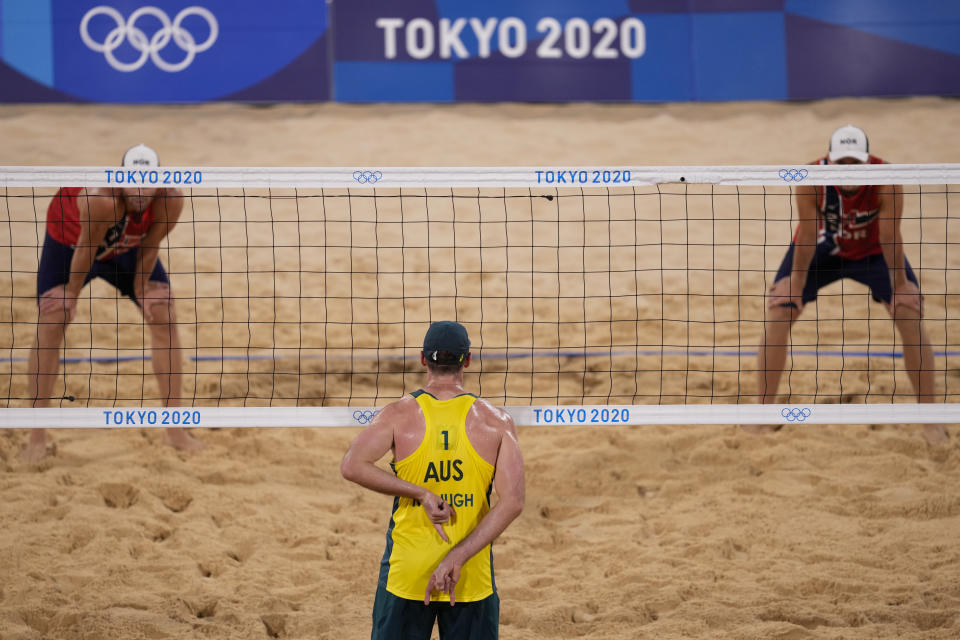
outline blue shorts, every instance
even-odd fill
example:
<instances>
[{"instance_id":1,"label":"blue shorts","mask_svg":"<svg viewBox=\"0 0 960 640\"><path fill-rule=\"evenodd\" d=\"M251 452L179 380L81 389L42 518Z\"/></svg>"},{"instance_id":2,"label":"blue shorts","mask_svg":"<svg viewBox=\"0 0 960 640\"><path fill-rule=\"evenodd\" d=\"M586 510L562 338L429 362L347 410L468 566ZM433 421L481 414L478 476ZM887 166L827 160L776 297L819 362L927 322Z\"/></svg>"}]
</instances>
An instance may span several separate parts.
<instances>
[{"instance_id":1,"label":"blue shorts","mask_svg":"<svg viewBox=\"0 0 960 640\"><path fill-rule=\"evenodd\" d=\"M807 304L817 298L819 289L843 278L850 278L869 287L873 299L878 302L889 303L892 297L890 274L884 257L881 253L858 260L851 260L830 254L833 246L827 243L818 243L811 262L802 296L803 303ZM795 246L792 242L778 270L775 283L791 275ZM906 279L920 286L908 260L905 257ZM784 303L780 306L793 306L792 303Z\"/></svg>"},{"instance_id":2,"label":"blue shorts","mask_svg":"<svg viewBox=\"0 0 960 640\"><path fill-rule=\"evenodd\" d=\"M373 624L371 640L430 640L435 622L438 627L440 640L497 640L499 627L499 598L496 592L483 600L456 604L452 606L447 602L433 602L427 605L422 602L398 597L388 592L381 581L376 594L373 612Z\"/></svg>"},{"instance_id":3,"label":"blue shorts","mask_svg":"<svg viewBox=\"0 0 960 640\"><path fill-rule=\"evenodd\" d=\"M47 233L44 243L37 275L37 297L56 286L65 285L69 282L71 262L75 248L59 243ZM140 306L134 294L134 276L137 262L138 248L134 248L124 253L104 261L95 260L83 283L85 284L98 277L104 279ZM159 258L148 280L169 284L169 279Z\"/></svg>"}]
</instances>

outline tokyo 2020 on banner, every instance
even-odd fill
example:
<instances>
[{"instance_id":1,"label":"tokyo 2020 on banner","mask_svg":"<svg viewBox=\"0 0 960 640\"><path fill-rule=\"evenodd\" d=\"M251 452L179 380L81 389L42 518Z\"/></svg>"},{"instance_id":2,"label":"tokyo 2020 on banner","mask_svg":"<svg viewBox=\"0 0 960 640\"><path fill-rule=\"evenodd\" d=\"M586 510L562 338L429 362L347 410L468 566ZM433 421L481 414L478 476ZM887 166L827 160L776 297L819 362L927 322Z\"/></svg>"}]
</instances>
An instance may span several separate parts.
<instances>
[{"instance_id":1,"label":"tokyo 2020 on banner","mask_svg":"<svg viewBox=\"0 0 960 640\"><path fill-rule=\"evenodd\" d=\"M276 3L253 0L0 0L0 101L195 102L213 100L257 101L438 102L473 101L698 101L807 99L845 96L960 95L960 2L917 0L909 3L860 0L423 0L284 0Z\"/></svg>"},{"instance_id":2,"label":"tokyo 2020 on banner","mask_svg":"<svg viewBox=\"0 0 960 640\"><path fill-rule=\"evenodd\" d=\"M804 99L843 96L960 94L960 2L921 0L907 3L864 0L526 0L509 1L417 0L359 0L336 3L334 17L334 82L337 101L699 101Z\"/></svg>"}]
</instances>

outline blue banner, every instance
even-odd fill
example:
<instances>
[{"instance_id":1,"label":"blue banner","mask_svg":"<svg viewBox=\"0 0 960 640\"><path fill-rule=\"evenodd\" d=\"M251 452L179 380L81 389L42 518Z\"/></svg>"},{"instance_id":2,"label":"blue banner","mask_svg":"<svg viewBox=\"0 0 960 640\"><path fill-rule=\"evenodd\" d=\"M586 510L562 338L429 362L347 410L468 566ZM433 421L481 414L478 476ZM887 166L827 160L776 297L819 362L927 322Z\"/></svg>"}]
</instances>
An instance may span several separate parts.
<instances>
[{"instance_id":1,"label":"blue banner","mask_svg":"<svg viewBox=\"0 0 960 640\"><path fill-rule=\"evenodd\" d=\"M843 96L960 95L960 2L949 0L675 0L273 0L0 0L0 102L70 101L171 103L222 100L244 101L445 102L470 101L705 101L809 99Z\"/></svg>"},{"instance_id":2,"label":"blue banner","mask_svg":"<svg viewBox=\"0 0 960 640\"><path fill-rule=\"evenodd\" d=\"M128 0L0 0L0 101L69 100L104 102L192 102L214 100L329 100L327 6L319 0L287 0L267 4L258 0L156 0L149 4Z\"/></svg>"},{"instance_id":3,"label":"blue banner","mask_svg":"<svg viewBox=\"0 0 960 640\"><path fill-rule=\"evenodd\" d=\"M412 0L399 3L386 0L353 0L337 3L334 21L334 98L341 101L706 101L929 94L960 95L960 3L950 0L712 0Z\"/></svg>"}]
</instances>

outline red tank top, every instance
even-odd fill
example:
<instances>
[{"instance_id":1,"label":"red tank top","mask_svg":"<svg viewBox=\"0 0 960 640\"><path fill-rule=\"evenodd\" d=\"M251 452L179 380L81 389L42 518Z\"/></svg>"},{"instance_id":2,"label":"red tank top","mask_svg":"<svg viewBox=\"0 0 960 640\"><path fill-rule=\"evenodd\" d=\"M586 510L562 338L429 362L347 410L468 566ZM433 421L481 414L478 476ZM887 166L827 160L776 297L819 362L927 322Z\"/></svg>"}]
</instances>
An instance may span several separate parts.
<instances>
[{"instance_id":1,"label":"red tank top","mask_svg":"<svg viewBox=\"0 0 960 640\"><path fill-rule=\"evenodd\" d=\"M79 239L81 228L77 203L77 196L83 187L62 187L54 196L47 210L47 232L53 239L62 244L75 247ZM134 221L124 214L122 218L108 229L96 252L96 259L102 261L108 260L138 246L152 224L153 220L151 203L138 221Z\"/></svg>"},{"instance_id":2,"label":"red tank top","mask_svg":"<svg viewBox=\"0 0 960 640\"><path fill-rule=\"evenodd\" d=\"M872 255L882 254L882 248L879 241L879 224L878 217L881 185L865 185L852 195L846 195L834 186L819 186L817 195L818 223L818 244L825 243L832 247L831 254L850 260L859 260ZM871 155L868 164L882 164L884 160ZM818 160L816 164L827 164L827 157Z\"/></svg>"}]
</instances>

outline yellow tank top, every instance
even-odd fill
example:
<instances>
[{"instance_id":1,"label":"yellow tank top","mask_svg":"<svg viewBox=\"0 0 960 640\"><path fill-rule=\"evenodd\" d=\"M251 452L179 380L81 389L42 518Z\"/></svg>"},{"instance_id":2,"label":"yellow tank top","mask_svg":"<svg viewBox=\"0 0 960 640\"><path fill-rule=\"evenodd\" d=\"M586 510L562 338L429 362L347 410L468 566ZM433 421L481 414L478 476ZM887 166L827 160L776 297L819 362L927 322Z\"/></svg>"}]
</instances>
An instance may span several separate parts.
<instances>
[{"instance_id":1,"label":"yellow tank top","mask_svg":"<svg viewBox=\"0 0 960 640\"><path fill-rule=\"evenodd\" d=\"M467 437L465 427L466 415L477 398L469 393L442 401L421 390L411 394L422 408L425 419L425 431L423 441L411 455L390 465L399 478L429 489L454 507L456 518L443 526L449 541L444 542L417 500L404 497L395 498L380 575L381 583L385 580L387 591L401 598L423 601L429 577L447 553L473 530L490 509L489 498L495 468L476 452ZM487 545L464 564L455 592L456 603L482 600L495 592L491 546ZM441 594L430 601L449 601L448 594Z\"/></svg>"}]
</instances>

